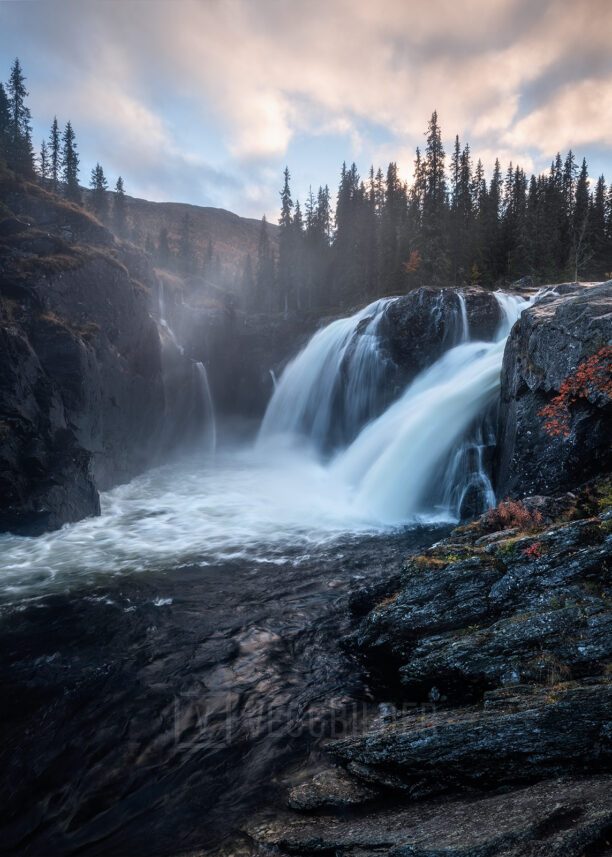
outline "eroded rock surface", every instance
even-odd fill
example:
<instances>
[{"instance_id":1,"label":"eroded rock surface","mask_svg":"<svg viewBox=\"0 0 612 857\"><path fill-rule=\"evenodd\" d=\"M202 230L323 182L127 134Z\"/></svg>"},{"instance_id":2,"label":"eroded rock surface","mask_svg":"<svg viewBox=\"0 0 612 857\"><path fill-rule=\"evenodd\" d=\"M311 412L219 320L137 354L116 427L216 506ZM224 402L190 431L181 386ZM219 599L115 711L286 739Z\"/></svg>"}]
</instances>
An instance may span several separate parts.
<instances>
[{"instance_id":1,"label":"eroded rock surface","mask_svg":"<svg viewBox=\"0 0 612 857\"><path fill-rule=\"evenodd\" d=\"M612 552L612 481L605 477L565 496L530 498L514 510L515 522L493 512L454 531L447 539L405 562L402 571L352 594L353 633L344 640L346 651L361 658L379 695L389 692L388 717L365 721L360 732L326 742L326 750L336 766L290 793L287 805L298 812L277 809L245 826L252 848L274 849L277 854L385 855L392 857L574 857L612 854L612 803L610 796L612 757L612 681L608 672L612 658L610 567ZM359 794L361 789L371 790L371 797L351 803L337 801L338 791Z\"/></svg>"},{"instance_id":2,"label":"eroded rock surface","mask_svg":"<svg viewBox=\"0 0 612 857\"><path fill-rule=\"evenodd\" d=\"M612 466L612 403L594 387L571 406L569 432L567 436L552 436L545 431L541 411L559 391L564 380L575 372L580 363L612 343L612 281L585 288L575 284L558 287L534 306L524 312L512 331L506 347L502 370L499 431L495 481L498 497L553 493L569 488L599 474L609 472Z\"/></svg>"},{"instance_id":3,"label":"eroded rock surface","mask_svg":"<svg viewBox=\"0 0 612 857\"><path fill-rule=\"evenodd\" d=\"M149 312L150 294L155 285L155 275L144 256L130 245L117 241L110 231L80 208L2 172L0 186L4 209L12 213L0 222L0 518L0 529L33 535L99 512L98 491L138 474L152 462L161 444L167 404L162 371L162 351L157 327Z\"/></svg>"}]
</instances>

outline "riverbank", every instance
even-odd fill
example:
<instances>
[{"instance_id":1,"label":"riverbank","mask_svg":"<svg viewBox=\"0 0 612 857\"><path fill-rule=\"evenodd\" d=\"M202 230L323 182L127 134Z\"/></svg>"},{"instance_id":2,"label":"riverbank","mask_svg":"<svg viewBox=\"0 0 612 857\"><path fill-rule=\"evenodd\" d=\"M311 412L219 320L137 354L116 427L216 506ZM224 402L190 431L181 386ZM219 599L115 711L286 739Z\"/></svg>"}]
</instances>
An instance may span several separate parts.
<instances>
[{"instance_id":1,"label":"riverbank","mask_svg":"<svg viewBox=\"0 0 612 857\"><path fill-rule=\"evenodd\" d=\"M342 646L364 665L380 704L379 715L347 736L328 740L325 746L327 761L313 778L286 792L284 804L245 824L243 844L225 853L326 854L378 854L390 857L480 857L487 854L508 857L574 857L609 854L612 820L610 800L612 749L610 733L612 634L612 481L608 478L561 496L507 504L452 533L435 546L405 561L401 571L356 591L351 597L352 629Z\"/></svg>"}]
</instances>

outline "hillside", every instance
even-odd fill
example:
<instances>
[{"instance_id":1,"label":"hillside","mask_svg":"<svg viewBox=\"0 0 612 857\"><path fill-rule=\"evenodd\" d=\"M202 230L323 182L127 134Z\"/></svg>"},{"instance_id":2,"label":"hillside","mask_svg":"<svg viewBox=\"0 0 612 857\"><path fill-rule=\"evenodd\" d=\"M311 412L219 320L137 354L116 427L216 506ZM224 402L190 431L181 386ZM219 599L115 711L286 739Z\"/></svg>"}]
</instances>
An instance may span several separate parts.
<instances>
[{"instance_id":1,"label":"hillside","mask_svg":"<svg viewBox=\"0 0 612 857\"><path fill-rule=\"evenodd\" d=\"M214 255L218 257L225 280L231 280L241 276L248 254L255 265L261 224L259 220L243 217L223 209L178 203L157 202L126 196L127 209L133 240L144 247L149 237L156 245L161 229L167 228L171 249L175 250L179 247L181 228L187 214L190 224L190 235L196 261L201 265L207 254L210 242ZM271 243L276 244L278 227L274 224L268 224L268 233Z\"/></svg>"}]
</instances>

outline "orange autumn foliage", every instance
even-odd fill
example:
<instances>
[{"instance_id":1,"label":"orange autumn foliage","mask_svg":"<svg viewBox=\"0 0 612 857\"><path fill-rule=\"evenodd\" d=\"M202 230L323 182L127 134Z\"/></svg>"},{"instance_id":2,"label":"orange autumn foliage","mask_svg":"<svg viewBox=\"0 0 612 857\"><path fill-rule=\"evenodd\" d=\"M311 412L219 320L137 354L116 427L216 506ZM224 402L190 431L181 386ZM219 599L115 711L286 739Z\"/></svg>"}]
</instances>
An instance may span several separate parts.
<instances>
[{"instance_id":1,"label":"orange autumn foliage","mask_svg":"<svg viewBox=\"0 0 612 857\"><path fill-rule=\"evenodd\" d=\"M403 267L406 273L411 274L416 272L419 268L421 264L421 258L420 251L417 249L411 252L408 260L403 263Z\"/></svg>"},{"instance_id":2,"label":"orange autumn foliage","mask_svg":"<svg viewBox=\"0 0 612 857\"><path fill-rule=\"evenodd\" d=\"M497 507L489 510L486 515L486 522L488 526L495 530L499 530L511 528L517 528L523 531L527 531L539 528L543 523L543 515L537 510L530 510L520 501L507 499L500 502Z\"/></svg>"},{"instance_id":3,"label":"orange autumn foliage","mask_svg":"<svg viewBox=\"0 0 612 857\"><path fill-rule=\"evenodd\" d=\"M569 437L570 430L571 407L580 399L585 399L594 394L602 395L612 401L612 346L604 346L580 364L574 373L568 376L561 385L558 394L552 399L550 403L539 411L539 416L544 418L544 430L552 437Z\"/></svg>"}]
</instances>

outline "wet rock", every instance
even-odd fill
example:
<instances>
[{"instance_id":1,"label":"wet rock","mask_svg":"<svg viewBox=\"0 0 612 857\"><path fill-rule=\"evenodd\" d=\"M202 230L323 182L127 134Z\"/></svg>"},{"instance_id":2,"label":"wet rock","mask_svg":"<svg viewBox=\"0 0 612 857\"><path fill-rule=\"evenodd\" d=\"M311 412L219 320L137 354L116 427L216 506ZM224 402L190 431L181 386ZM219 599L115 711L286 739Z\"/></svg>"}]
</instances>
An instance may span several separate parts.
<instances>
[{"instance_id":1,"label":"wet rock","mask_svg":"<svg viewBox=\"0 0 612 857\"><path fill-rule=\"evenodd\" d=\"M440 357L447 348L461 341L463 333L462 311L457 290L424 287L413 291L390 304L386 312L383 341L393 360L400 370L401 382L405 384ZM501 315L498 303L493 294L477 287L459 290L464 297L470 337L475 340L492 341L501 321Z\"/></svg>"},{"instance_id":2,"label":"wet rock","mask_svg":"<svg viewBox=\"0 0 612 857\"><path fill-rule=\"evenodd\" d=\"M34 535L100 512L98 492L133 477L155 461L162 444L167 400L162 374L161 345L156 325L149 313L149 293L155 286L155 275L145 258L134 249L115 240L112 233L82 209L31 185L24 185L0 171L0 196L14 215L0 236L0 402L0 530Z\"/></svg>"},{"instance_id":3,"label":"wet rock","mask_svg":"<svg viewBox=\"0 0 612 857\"><path fill-rule=\"evenodd\" d=\"M373 799L376 795L376 791L364 785L341 769L337 768L324 771L316 775L309 781L291 789L287 803L290 808L301 811L305 811L327 807L348 807L362 804Z\"/></svg>"},{"instance_id":4,"label":"wet rock","mask_svg":"<svg viewBox=\"0 0 612 857\"><path fill-rule=\"evenodd\" d=\"M320 816L311 820L287 814L270 819L257 818L245 827L255 846L276 849L275 853L306 855L323 854L371 856L377 854L393 857L548 857L582 857L586 849L602 847L602 855L610 838L612 811L609 801L610 777L590 777L583 779L556 779L501 794L396 806L373 814L342 816Z\"/></svg>"},{"instance_id":5,"label":"wet rock","mask_svg":"<svg viewBox=\"0 0 612 857\"><path fill-rule=\"evenodd\" d=\"M402 780L407 790L416 785L421 795L426 791L433 795L451 788L471 786L481 788L553 777L569 773L586 773L606 769L612 759L612 735L609 724L609 713L612 702L612 684L603 682L598 684L534 689L531 694L519 698L509 710L490 712L479 708L409 715L391 724L367 732L362 736L338 740L329 744L329 753L345 763L356 762L366 767L372 780L383 779L388 771Z\"/></svg>"},{"instance_id":6,"label":"wet rock","mask_svg":"<svg viewBox=\"0 0 612 857\"><path fill-rule=\"evenodd\" d=\"M373 671L387 673L396 668L407 691L418 695L435 684L453 700L499 684L510 670L521 680L544 680L547 673L578 676L601 671L611 652L608 637L610 630L609 604L612 564L612 536L606 535L599 517L549 526L537 534L519 535L514 529L477 537L479 530L472 530L472 543L454 544L453 537L407 561L399 581L394 579L385 596L382 588L354 598L361 609L378 594L382 596L369 613L355 611L356 628L344 643L346 649L359 652Z\"/></svg>"},{"instance_id":7,"label":"wet rock","mask_svg":"<svg viewBox=\"0 0 612 857\"><path fill-rule=\"evenodd\" d=\"M602 672L612 656L612 614L603 604L564 607L548 610L542 608L529 613L515 615L458 637L452 634L427 638L413 649L409 663L400 669L402 681L409 690L436 681L447 694L461 695L467 687L495 687L510 681L548 682L552 684L572 678Z\"/></svg>"},{"instance_id":8,"label":"wet rock","mask_svg":"<svg viewBox=\"0 0 612 857\"><path fill-rule=\"evenodd\" d=\"M503 571L485 558L475 557L444 566L421 567L413 561L408 562L399 591L395 595L377 605L360 623L350 639L350 645L376 659L389 655L402 658L408 656L415 644L420 638L482 622L492 615L489 593L496 582L502 578Z\"/></svg>"},{"instance_id":9,"label":"wet rock","mask_svg":"<svg viewBox=\"0 0 612 857\"><path fill-rule=\"evenodd\" d=\"M587 288L571 283L568 288L554 287L557 291L524 312L512 331L507 344L502 366L497 457L495 465L495 488L499 497L547 494L569 489L597 474L609 472L612 467L612 447L609 441L612 422L612 402L594 391L571 407L569 435L552 437L545 432L540 412L558 392L564 380L575 371L582 361L612 341L612 281Z\"/></svg>"}]
</instances>

